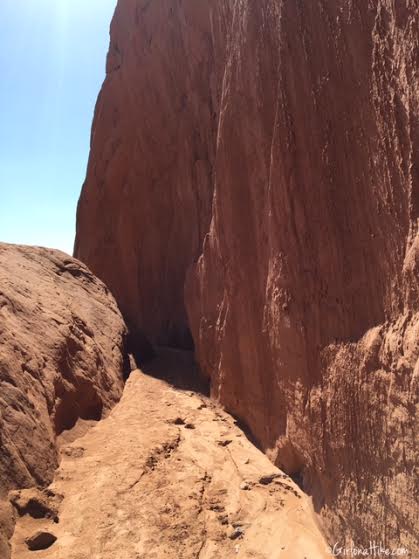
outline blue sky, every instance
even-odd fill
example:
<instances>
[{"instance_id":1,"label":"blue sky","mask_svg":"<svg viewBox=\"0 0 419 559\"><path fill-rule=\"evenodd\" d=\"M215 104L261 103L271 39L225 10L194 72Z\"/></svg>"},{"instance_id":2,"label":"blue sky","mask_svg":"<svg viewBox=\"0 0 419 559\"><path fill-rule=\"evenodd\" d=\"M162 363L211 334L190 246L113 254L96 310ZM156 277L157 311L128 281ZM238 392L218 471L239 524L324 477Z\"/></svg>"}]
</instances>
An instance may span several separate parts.
<instances>
[{"instance_id":1,"label":"blue sky","mask_svg":"<svg viewBox=\"0 0 419 559\"><path fill-rule=\"evenodd\" d=\"M48 246L71 253L74 239L76 205L85 174L89 150L90 130L95 102L105 74L105 63L109 40L109 26L117 0L0 0L0 241Z\"/></svg>"}]
</instances>

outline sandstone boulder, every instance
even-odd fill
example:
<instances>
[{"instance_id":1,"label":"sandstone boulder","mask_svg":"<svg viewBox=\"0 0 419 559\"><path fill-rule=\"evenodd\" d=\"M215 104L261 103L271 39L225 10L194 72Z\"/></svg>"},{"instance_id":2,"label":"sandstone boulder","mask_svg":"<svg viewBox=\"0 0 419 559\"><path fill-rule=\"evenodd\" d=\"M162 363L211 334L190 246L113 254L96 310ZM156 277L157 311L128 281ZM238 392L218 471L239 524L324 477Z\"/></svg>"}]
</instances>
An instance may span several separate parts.
<instances>
[{"instance_id":1,"label":"sandstone boulder","mask_svg":"<svg viewBox=\"0 0 419 559\"><path fill-rule=\"evenodd\" d=\"M126 328L116 303L106 287L83 264L63 253L42 248L0 244L0 499L6 497L8 490L36 485L43 486L51 481L57 462L56 436L75 425L78 419L99 420L120 399L123 386L124 349Z\"/></svg>"}]
</instances>

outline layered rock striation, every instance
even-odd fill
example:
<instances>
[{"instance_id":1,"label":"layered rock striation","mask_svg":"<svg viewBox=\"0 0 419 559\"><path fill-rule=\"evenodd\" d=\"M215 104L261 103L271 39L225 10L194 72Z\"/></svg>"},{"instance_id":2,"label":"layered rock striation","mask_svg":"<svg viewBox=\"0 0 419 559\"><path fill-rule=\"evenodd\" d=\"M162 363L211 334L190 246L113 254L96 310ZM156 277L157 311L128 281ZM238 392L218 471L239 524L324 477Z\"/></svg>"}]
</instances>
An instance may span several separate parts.
<instances>
[{"instance_id":1,"label":"layered rock striation","mask_svg":"<svg viewBox=\"0 0 419 559\"><path fill-rule=\"evenodd\" d=\"M110 285L132 330L144 333L153 343L188 346L190 329L201 369L211 381L213 395L248 426L272 461L300 480L322 515L330 538L366 543L372 539L414 550L417 540L417 409L418 405L419 127L419 5L417 0L362 2L351 0L305 2L290 0L181 2L120 0L113 20L106 79L96 108L88 173L79 204L75 254Z\"/></svg>"}]
</instances>

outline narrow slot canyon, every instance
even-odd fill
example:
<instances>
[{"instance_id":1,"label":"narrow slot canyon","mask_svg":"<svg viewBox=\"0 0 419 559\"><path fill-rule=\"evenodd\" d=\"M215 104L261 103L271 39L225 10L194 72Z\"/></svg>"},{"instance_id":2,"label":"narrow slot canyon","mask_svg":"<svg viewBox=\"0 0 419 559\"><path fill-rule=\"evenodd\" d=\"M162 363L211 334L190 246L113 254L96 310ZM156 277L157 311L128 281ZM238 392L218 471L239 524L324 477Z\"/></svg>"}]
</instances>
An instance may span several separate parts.
<instances>
[{"instance_id":1,"label":"narrow slot canyon","mask_svg":"<svg viewBox=\"0 0 419 559\"><path fill-rule=\"evenodd\" d=\"M419 311L419 0L117 0L111 24L105 76L94 110L87 167L77 205L73 257L56 249L0 243L0 559L312 559L357 555L418 557Z\"/></svg>"}]
</instances>

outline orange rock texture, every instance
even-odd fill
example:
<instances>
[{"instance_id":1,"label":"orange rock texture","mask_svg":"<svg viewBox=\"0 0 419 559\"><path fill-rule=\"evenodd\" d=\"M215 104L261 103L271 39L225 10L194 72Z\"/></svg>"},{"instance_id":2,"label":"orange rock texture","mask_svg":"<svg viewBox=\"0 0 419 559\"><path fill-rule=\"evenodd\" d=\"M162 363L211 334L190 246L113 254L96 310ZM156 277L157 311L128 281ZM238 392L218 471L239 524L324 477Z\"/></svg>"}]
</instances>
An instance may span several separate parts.
<instances>
[{"instance_id":1,"label":"orange rock texture","mask_svg":"<svg viewBox=\"0 0 419 559\"><path fill-rule=\"evenodd\" d=\"M57 464L56 436L73 426L79 418L98 420L120 399L123 386L124 349L126 329L123 319L109 290L81 263L61 252L40 248L0 244L0 492L0 501L12 489L50 483ZM0 502L0 529L2 515Z\"/></svg>"},{"instance_id":2,"label":"orange rock texture","mask_svg":"<svg viewBox=\"0 0 419 559\"><path fill-rule=\"evenodd\" d=\"M300 480L322 517L329 539L367 544L371 539L413 551L418 540L417 482L419 315L419 177L419 0L315 0L254 0L226 1L119 0L112 26L106 79L96 108L88 173L79 204L75 253L111 288L132 331L145 334L153 343L187 347L194 341L198 362L204 374L211 379L212 394L247 425L273 462Z\"/></svg>"},{"instance_id":3,"label":"orange rock texture","mask_svg":"<svg viewBox=\"0 0 419 559\"><path fill-rule=\"evenodd\" d=\"M99 422L82 436L61 445L62 460L53 482L43 494L30 489L13 493L12 499L18 509L18 518L12 542L12 559L168 559L294 559L298 558L329 559L331 554L318 526L311 501L288 476L273 466L265 456L249 442L232 417L204 395L180 389L151 375L181 373L185 378L193 369L189 353L170 350L163 352L147 366L147 374L139 370L133 371L126 384L122 398L104 421ZM34 514L33 502L43 509L47 514Z\"/></svg>"}]
</instances>

